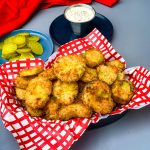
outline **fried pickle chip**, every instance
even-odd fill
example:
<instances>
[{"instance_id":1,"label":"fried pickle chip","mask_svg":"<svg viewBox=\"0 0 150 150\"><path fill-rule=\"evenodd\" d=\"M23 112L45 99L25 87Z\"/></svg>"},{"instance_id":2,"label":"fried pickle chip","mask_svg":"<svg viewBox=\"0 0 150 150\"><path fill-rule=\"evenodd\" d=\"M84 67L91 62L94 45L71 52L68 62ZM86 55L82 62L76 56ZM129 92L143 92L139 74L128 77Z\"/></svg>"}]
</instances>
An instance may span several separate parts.
<instances>
[{"instance_id":1,"label":"fried pickle chip","mask_svg":"<svg viewBox=\"0 0 150 150\"><path fill-rule=\"evenodd\" d=\"M116 80L114 84L113 82L112 89L112 96L115 102L121 104L127 104L130 100L132 97L134 93L133 90L134 92L134 87L132 83L132 82L125 80Z\"/></svg>"},{"instance_id":2,"label":"fried pickle chip","mask_svg":"<svg viewBox=\"0 0 150 150\"><path fill-rule=\"evenodd\" d=\"M21 100L25 100L25 94L26 90L24 89L18 88L14 89L16 90L16 96Z\"/></svg>"},{"instance_id":3,"label":"fried pickle chip","mask_svg":"<svg viewBox=\"0 0 150 150\"><path fill-rule=\"evenodd\" d=\"M123 72L119 71L118 73L117 80L124 80L125 78L125 73L122 71Z\"/></svg>"},{"instance_id":4,"label":"fried pickle chip","mask_svg":"<svg viewBox=\"0 0 150 150\"><path fill-rule=\"evenodd\" d=\"M46 105L44 109L45 115L45 119L55 120L59 119L58 113L59 105L58 101L55 99L57 98L51 97L47 104Z\"/></svg>"},{"instance_id":5,"label":"fried pickle chip","mask_svg":"<svg viewBox=\"0 0 150 150\"><path fill-rule=\"evenodd\" d=\"M78 81L81 78L85 71L86 64L84 58L80 55L71 55L67 56L59 57L54 63L54 72L57 77L58 78L63 81L68 82Z\"/></svg>"},{"instance_id":6,"label":"fried pickle chip","mask_svg":"<svg viewBox=\"0 0 150 150\"><path fill-rule=\"evenodd\" d=\"M103 115L108 114L112 111L115 105L115 104L110 96L110 98L100 98L93 94L89 92L84 92L82 95L82 99L83 103L93 109L95 113L96 112L99 113Z\"/></svg>"},{"instance_id":7,"label":"fried pickle chip","mask_svg":"<svg viewBox=\"0 0 150 150\"><path fill-rule=\"evenodd\" d=\"M40 77L44 77L49 79L50 80L55 80L56 78L56 74L55 76L53 66L52 68L48 69L45 70L38 75Z\"/></svg>"},{"instance_id":8,"label":"fried pickle chip","mask_svg":"<svg viewBox=\"0 0 150 150\"><path fill-rule=\"evenodd\" d=\"M91 67L92 68L97 66L103 63L104 63L104 57L102 53L98 50L94 48L90 48L89 50L85 51L85 54L83 55L86 61L87 66Z\"/></svg>"},{"instance_id":9,"label":"fried pickle chip","mask_svg":"<svg viewBox=\"0 0 150 150\"><path fill-rule=\"evenodd\" d=\"M58 81L54 82L53 87L53 96L55 96L58 100L59 103L63 105L67 105L73 103L74 99L77 97L78 91L78 84L75 82L67 83L69 82L63 82L60 80L56 80Z\"/></svg>"},{"instance_id":10,"label":"fried pickle chip","mask_svg":"<svg viewBox=\"0 0 150 150\"><path fill-rule=\"evenodd\" d=\"M99 80L101 80L105 82L109 85L111 85L117 78L118 73L118 69L114 66L109 66L102 64L103 65L99 65L97 68L97 71Z\"/></svg>"},{"instance_id":11,"label":"fried pickle chip","mask_svg":"<svg viewBox=\"0 0 150 150\"><path fill-rule=\"evenodd\" d=\"M62 120L68 120L72 118L90 118L92 116L92 112L90 108L87 106L81 103L73 103L75 104L71 104L63 107L59 109L59 119Z\"/></svg>"},{"instance_id":12,"label":"fried pickle chip","mask_svg":"<svg viewBox=\"0 0 150 150\"><path fill-rule=\"evenodd\" d=\"M23 70L19 73L21 77L31 76L36 75L40 73L44 70L43 67L39 66L40 67L36 67L28 69Z\"/></svg>"},{"instance_id":13,"label":"fried pickle chip","mask_svg":"<svg viewBox=\"0 0 150 150\"><path fill-rule=\"evenodd\" d=\"M14 84L15 82L15 85L17 88L26 89L28 85L29 81L30 80L26 77L22 77L18 76L15 78Z\"/></svg>"},{"instance_id":14,"label":"fried pickle chip","mask_svg":"<svg viewBox=\"0 0 150 150\"><path fill-rule=\"evenodd\" d=\"M25 105L26 110L27 110L30 115L30 116L35 117L39 117L43 116L43 110L41 109L34 109L31 107L27 105Z\"/></svg>"},{"instance_id":15,"label":"fried pickle chip","mask_svg":"<svg viewBox=\"0 0 150 150\"><path fill-rule=\"evenodd\" d=\"M122 62L118 60L115 60L111 61L105 63L108 65L115 66L119 71L123 71L125 68L125 64Z\"/></svg>"},{"instance_id":16,"label":"fried pickle chip","mask_svg":"<svg viewBox=\"0 0 150 150\"><path fill-rule=\"evenodd\" d=\"M35 109L38 109L43 108L49 99L49 97L51 93L52 89L52 85L51 81L50 81L46 78L39 77L35 77L35 78L29 81L26 91L25 95L25 99L26 105L27 105Z\"/></svg>"},{"instance_id":17,"label":"fried pickle chip","mask_svg":"<svg viewBox=\"0 0 150 150\"><path fill-rule=\"evenodd\" d=\"M112 99L111 98L111 92L109 87L105 82L101 81L97 80L99 81L94 81L87 84L83 90L83 92L81 94L81 98L84 104L88 106L94 110L95 112L103 114L107 114L111 112L112 111L114 107L114 103Z\"/></svg>"},{"instance_id":18,"label":"fried pickle chip","mask_svg":"<svg viewBox=\"0 0 150 150\"><path fill-rule=\"evenodd\" d=\"M96 96L96 97L103 98L110 98L111 96L111 92L110 88L105 82L98 80L96 81L94 81L87 84L86 85L83 90L83 93L90 93Z\"/></svg>"},{"instance_id":19,"label":"fried pickle chip","mask_svg":"<svg viewBox=\"0 0 150 150\"><path fill-rule=\"evenodd\" d=\"M96 69L94 69L86 67L85 73L83 75L80 80L84 82L88 82L98 80L97 72Z\"/></svg>"}]
</instances>

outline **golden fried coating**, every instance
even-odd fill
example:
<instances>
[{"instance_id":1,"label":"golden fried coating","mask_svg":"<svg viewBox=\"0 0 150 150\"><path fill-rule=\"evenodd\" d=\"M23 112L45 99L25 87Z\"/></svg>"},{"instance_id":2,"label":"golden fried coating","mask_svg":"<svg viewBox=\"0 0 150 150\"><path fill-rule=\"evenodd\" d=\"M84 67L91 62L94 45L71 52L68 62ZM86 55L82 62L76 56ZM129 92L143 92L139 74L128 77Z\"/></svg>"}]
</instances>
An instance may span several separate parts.
<instances>
[{"instance_id":1,"label":"golden fried coating","mask_svg":"<svg viewBox=\"0 0 150 150\"><path fill-rule=\"evenodd\" d=\"M132 82L125 80L116 80L114 84L113 82L112 89L112 96L115 102L121 104L127 104L130 100L132 97L134 93L133 90L134 92L134 87L132 83Z\"/></svg>"},{"instance_id":2,"label":"golden fried coating","mask_svg":"<svg viewBox=\"0 0 150 150\"><path fill-rule=\"evenodd\" d=\"M27 69L23 70L19 73L21 77L30 76L36 75L43 71L44 70L43 67L33 67L35 68Z\"/></svg>"},{"instance_id":3,"label":"golden fried coating","mask_svg":"<svg viewBox=\"0 0 150 150\"><path fill-rule=\"evenodd\" d=\"M27 88L29 82L29 78L25 77L22 77L18 76L16 77L14 82L16 87L18 88L25 89Z\"/></svg>"},{"instance_id":4,"label":"golden fried coating","mask_svg":"<svg viewBox=\"0 0 150 150\"><path fill-rule=\"evenodd\" d=\"M118 73L117 80L124 80L125 78L125 73L122 71L123 72L119 71Z\"/></svg>"},{"instance_id":5,"label":"golden fried coating","mask_svg":"<svg viewBox=\"0 0 150 150\"><path fill-rule=\"evenodd\" d=\"M67 105L72 103L76 97L78 93L78 84L75 82L67 83L69 82L63 82L60 80L56 80L58 81L54 82L53 87L53 96L55 96L58 100L60 104Z\"/></svg>"},{"instance_id":6,"label":"golden fried coating","mask_svg":"<svg viewBox=\"0 0 150 150\"><path fill-rule=\"evenodd\" d=\"M54 62L54 72L58 79L59 79L65 82L70 82L77 81L81 78L85 71L86 64L84 58L80 55L70 55L66 56L60 57Z\"/></svg>"},{"instance_id":7,"label":"golden fried coating","mask_svg":"<svg viewBox=\"0 0 150 150\"><path fill-rule=\"evenodd\" d=\"M111 98L104 98L106 99L96 97L96 96L89 93L83 95L83 100L84 104L92 108L94 111L103 115L108 114L112 111L115 105L115 104Z\"/></svg>"},{"instance_id":8,"label":"golden fried coating","mask_svg":"<svg viewBox=\"0 0 150 150\"><path fill-rule=\"evenodd\" d=\"M52 68L48 69L45 70L38 75L40 77L44 77L49 79L50 80L55 80L56 79L56 75L55 77L53 66Z\"/></svg>"},{"instance_id":9,"label":"golden fried coating","mask_svg":"<svg viewBox=\"0 0 150 150\"><path fill-rule=\"evenodd\" d=\"M14 89L16 90L16 96L21 100L25 100L25 96L26 90L19 88Z\"/></svg>"},{"instance_id":10,"label":"golden fried coating","mask_svg":"<svg viewBox=\"0 0 150 150\"><path fill-rule=\"evenodd\" d=\"M87 52L86 50L84 55L83 55L86 61L87 66L88 66L92 68L97 66L103 63L104 63L104 57L102 53L103 52L101 52L98 50L94 48L92 48L88 49Z\"/></svg>"},{"instance_id":11,"label":"golden fried coating","mask_svg":"<svg viewBox=\"0 0 150 150\"><path fill-rule=\"evenodd\" d=\"M43 116L43 110L39 109L34 109L31 107L27 105L25 105L26 110L27 110L30 115L30 116L35 117L39 117Z\"/></svg>"},{"instance_id":12,"label":"golden fried coating","mask_svg":"<svg viewBox=\"0 0 150 150\"><path fill-rule=\"evenodd\" d=\"M105 82L109 85L111 85L117 78L118 73L118 69L114 66L109 66L102 64L103 65L99 65L97 68L97 71L99 80L101 80Z\"/></svg>"},{"instance_id":13,"label":"golden fried coating","mask_svg":"<svg viewBox=\"0 0 150 150\"><path fill-rule=\"evenodd\" d=\"M89 107L84 105L85 104L79 103L73 103L75 104L71 104L63 107L59 110L59 119L62 120L68 120L72 118L90 118L92 116L92 112L90 108Z\"/></svg>"},{"instance_id":14,"label":"golden fried coating","mask_svg":"<svg viewBox=\"0 0 150 150\"><path fill-rule=\"evenodd\" d=\"M118 60L112 60L114 61L106 62L107 65L115 66L119 71L123 71L125 68L125 64L122 62Z\"/></svg>"},{"instance_id":15,"label":"golden fried coating","mask_svg":"<svg viewBox=\"0 0 150 150\"><path fill-rule=\"evenodd\" d=\"M98 80L96 81L94 81L87 84L83 90L83 93L90 93L96 96L96 97L103 98L110 98L111 96L111 92L110 88L105 82Z\"/></svg>"},{"instance_id":16,"label":"golden fried coating","mask_svg":"<svg viewBox=\"0 0 150 150\"><path fill-rule=\"evenodd\" d=\"M88 83L85 87L82 93L81 98L84 104L88 106L94 110L95 112L103 114L107 114L111 112L114 107L114 103L112 99L111 98L111 92L109 87L105 82L101 81L93 81L95 82Z\"/></svg>"},{"instance_id":17,"label":"golden fried coating","mask_svg":"<svg viewBox=\"0 0 150 150\"><path fill-rule=\"evenodd\" d=\"M88 82L98 80L97 72L96 69L94 69L86 67L85 73L83 75L80 80L84 82Z\"/></svg>"},{"instance_id":18,"label":"golden fried coating","mask_svg":"<svg viewBox=\"0 0 150 150\"><path fill-rule=\"evenodd\" d=\"M60 106L59 105L58 101L53 97L52 96L46 105L44 109L45 114L45 118L49 120L49 119L52 120L58 120L59 119L58 114L58 110Z\"/></svg>"},{"instance_id":19,"label":"golden fried coating","mask_svg":"<svg viewBox=\"0 0 150 150\"><path fill-rule=\"evenodd\" d=\"M46 78L40 77L36 77L30 81L26 90L25 99L26 105L27 105L35 109L38 109L43 108L49 99L49 95L51 94L52 89L52 85L51 81L50 81Z\"/></svg>"}]
</instances>

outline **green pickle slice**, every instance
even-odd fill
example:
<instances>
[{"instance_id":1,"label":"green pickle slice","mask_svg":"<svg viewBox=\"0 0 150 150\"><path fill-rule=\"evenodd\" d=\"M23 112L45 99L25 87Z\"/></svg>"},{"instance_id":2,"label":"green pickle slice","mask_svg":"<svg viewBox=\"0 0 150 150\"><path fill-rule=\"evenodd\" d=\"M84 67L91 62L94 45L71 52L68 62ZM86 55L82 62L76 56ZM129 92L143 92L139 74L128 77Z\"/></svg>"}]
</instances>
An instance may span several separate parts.
<instances>
[{"instance_id":1,"label":"green pickle slice","mask_svg":"<svg viewBox=\"0 0 150 150\"><path fill-rule=\"evenodd\" d=\"M13 53L9 59L9 63L11 61L19 60L20 57L21 56L16 53L14 53L14 55Z\"/></svg>"},{"instance_id":2,"label":"green pickle slice","mask_svg":"<svg viewBox=\"0 0 150 150\"><path fill-rule=\"evenodd\" d=\"M19 52L19 54L24 53L31 52L31 49L29 48L21 48L16 50L18 54Z\"/></svg>"},{"instance_id":3,"label":"green pickle slice","mask_svg":"<svg viewBox=\"0 0 150 150\"><path fill-rule=\"evenodd\" d=\"M28 32L23 32L16 34L16 35L5 38L5 40L1 42L0 43L0 50L2 50L2 58L7 59L10 61L14 61L16 60L30 58L34 58L34 55L32 54L41 55L42 55L43 51L43 48L40 42L39 43L40 37L36 35L30 35L30 33Z\"/></svg>"},{"instance_id":4,"label":"green pickle slice","mask_svg":"<svg viewBox=\"0 0 150 150\"><path fill-rule=\"evenodd\" d=\"M16 53L17 47L17 45L13 43L6 43L8 44L4 44L2 50L2 58L9 59L10 58L12 54Z\"/></svg>"},{"instance_id":5,"label":"green pickle slice","mask_svg":"<svg viewBox=\"0 0 150 150\"><path fill-rule=\"evenodd\" d=\"M17 44L18 46L21 45L25 45L26 44L26 40L25 36L17 35L16 35L13 40L13 43Z\"/></svg>"},{"instance_id":6,"label":"green pickle slice","mask_svg":"<svg viewBox=\"0 0 150 150\"><path fill-rule=\"evenodd\" d=\"M43 52L43 48L41 44L37 42L31 41L28 42L28 47L30 47L33 53L37 55L41 55Z\"/></svg>"},{"instance_id":7,"label":"green pickle slice","mask_svg":"<svg viewBox=\"0 0 150 150\"><path fill-rule=\"evenodd\" d=\"M34 55L31 53L22 53L19 59L34 58Z\"/></svg>"},{"instance_id":8,"label":"green pickle slice","mask_svg":"<svg viewBox=\"0 0 150 150\"><path fill-rule=\"evenodd\" d=\"M22 48L26 46L26 43L19 45L17 45L18 48Z\"/></svg>"},{"instance_id":9,"label":"green pickle slice","mask_svg":"<svg viewBox=\"0 0 150 150\"><path fill-rule=\"evenodd\" d=\"M19 35L27 37L30 36L30 33L26 32L23 32L16 34Z\"/></svg>"},{"instance_id":10,"label":"green pickle slice","mask_svg":"<svg viewBox=\"0 0 150 150\"><path fill-rule=\"evenodd\" d=\"M16 36L11 36L9 37L4 40L4 44L10 43L14 43L13 40L15 37Z\"/></svg>"},{"instance_id":11,"label":"green pickle slice","mask_svg":"<svg viewBox=\"0 0 150 150\"><path fill-rule=\"evenodd\" d=\"M31 36L27 38L29 42L30 41L34 41L37 42L41 39L40 38L39 36Z\"/></svg>"}]
</instances>

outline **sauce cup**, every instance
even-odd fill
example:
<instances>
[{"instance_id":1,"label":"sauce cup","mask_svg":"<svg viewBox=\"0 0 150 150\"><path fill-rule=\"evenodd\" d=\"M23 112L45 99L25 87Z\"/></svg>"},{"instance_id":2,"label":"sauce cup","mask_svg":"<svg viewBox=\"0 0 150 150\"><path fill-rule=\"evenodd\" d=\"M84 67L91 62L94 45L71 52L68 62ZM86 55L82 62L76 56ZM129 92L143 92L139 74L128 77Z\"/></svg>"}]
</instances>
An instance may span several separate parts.
<instances>
[{"instance_id":1,"label":"sauce cup","mask_svg":"<svg viewBox=\"0 0 150 150\"><path fill-rule=\"evenodd\" d=\"M80 36L78 35L82 35L86 34L87 31L89 27L91 22L94 18L96 13L94 9L94 8L89 5L85 4L75 4L70 6L65 9L64 14L65 18L70 22L71 28L74 34Z\"/></svg>"}]
</instances>

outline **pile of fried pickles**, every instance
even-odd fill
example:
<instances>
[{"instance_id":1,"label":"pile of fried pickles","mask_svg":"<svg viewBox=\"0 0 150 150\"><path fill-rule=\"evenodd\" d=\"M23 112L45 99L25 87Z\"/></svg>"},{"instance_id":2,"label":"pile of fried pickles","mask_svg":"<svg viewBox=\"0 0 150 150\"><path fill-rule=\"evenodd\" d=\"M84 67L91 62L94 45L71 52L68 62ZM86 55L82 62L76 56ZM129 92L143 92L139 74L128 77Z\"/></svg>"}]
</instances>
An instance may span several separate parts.
<instances>
[{"instance_id":1,"label":"pile of fried pickles","mask_svg":"<svg viewBox=\"0 0 150 150\"><path fill-rule=\"evenodd\" d=\"M36 117L40 117L44 118L48 120L68 120L74 118L90 118L95 113L99 113L103 115L108 114L118 105L125 104L129 102L132 97L134 93L134 88L133 84L129 81L125 79L124 69L126 65L118 60L113 60L106 63L102 53L98 50L92 47L84 52L86 53L78 55L71 55L59 57L57 58L51 68L45 70L41 67L38 67L25 70L22 70L19 74L15 79L15 86L16 94L17 98L21 101L23 106L28 112L31 116Z\"/></svg>"},{"instance_id":2,"label":"pile of fried pickles","mask_svg":"<svg viewBox=\"0 0 150 150\"><path fill-rule=\"evenodd\" d=\"M2 51L2 55L1 57L10 61L21 60L19 59L34 58L35 53L37 55L42 55L43 52L43 48L40 42L39 43L40 37L35 35L30 35L30 33L28 32L21 32L23 33L19 33L13 36L11 36L5 39L4 41L0 42L0 48Z\"/></svg>"}]
</instances>

